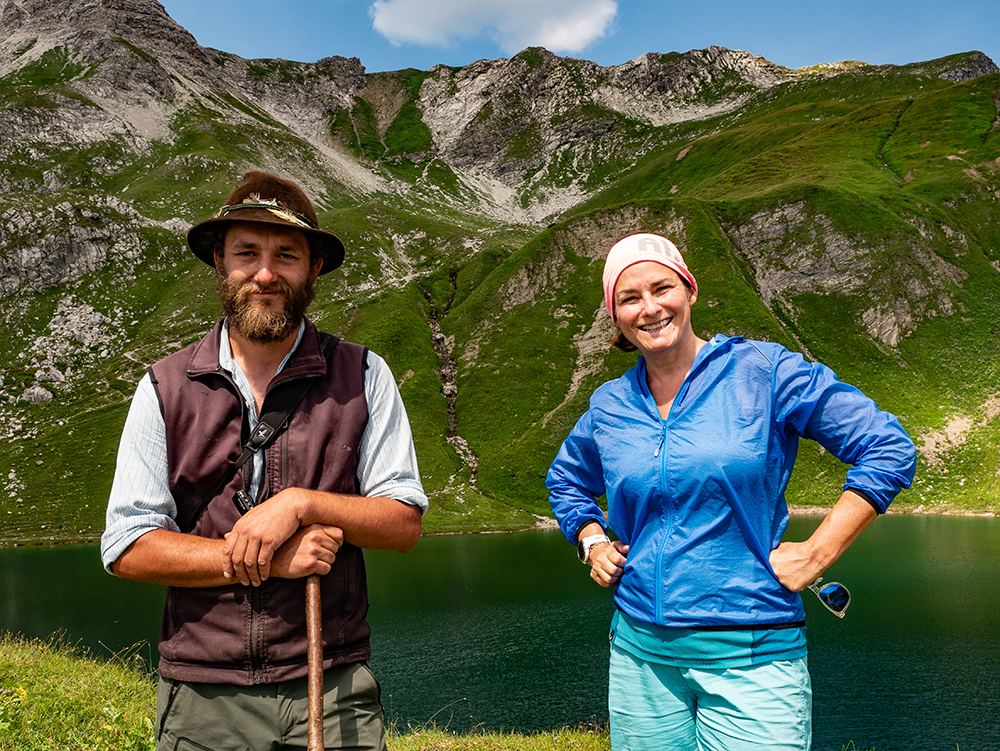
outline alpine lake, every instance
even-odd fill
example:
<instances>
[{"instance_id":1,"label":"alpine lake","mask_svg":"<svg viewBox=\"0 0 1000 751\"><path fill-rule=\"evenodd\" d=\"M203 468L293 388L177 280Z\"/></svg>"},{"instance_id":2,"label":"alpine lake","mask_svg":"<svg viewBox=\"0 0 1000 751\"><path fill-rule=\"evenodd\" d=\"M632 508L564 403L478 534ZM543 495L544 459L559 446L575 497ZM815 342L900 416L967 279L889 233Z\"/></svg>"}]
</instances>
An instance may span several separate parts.
<instances>
[{"instance_id":1,"label":"alpine lake","mask_svg":"<svg viewBox=\"0 0 1000 751\"><path fill-rule=\"evenodd\" d=\"M367 551L373 650L372 667L381 682L387 715L402 728L434 724L457 732L477 728L531 732L607 721L608 626L613 609L611 593L593 583L558 529L516 533L425 537L411 553ZM824 577L844 583L854 596L844 620L829 614L812 593L805 592L814 700L814 749L839 751L845 747L881 751L966 751L1000 749L1000 518L890 515L878 519ZM47 640L55 634L101 658L137 656L154 669L163 597L162 587L118 580L102 570L97 545L0 549L0 630ZM793 517L785 539L803 540L819 524L820 517Z\"/></svg>"}]
</instances>

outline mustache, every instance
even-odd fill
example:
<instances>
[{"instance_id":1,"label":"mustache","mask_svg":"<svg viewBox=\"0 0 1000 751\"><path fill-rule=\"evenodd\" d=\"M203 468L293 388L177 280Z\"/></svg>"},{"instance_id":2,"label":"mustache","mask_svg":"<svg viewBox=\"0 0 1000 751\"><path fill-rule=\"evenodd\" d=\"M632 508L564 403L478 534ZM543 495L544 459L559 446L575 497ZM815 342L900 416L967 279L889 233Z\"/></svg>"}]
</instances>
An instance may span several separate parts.
<instances>
[{"instance_id":1,"label":"mustache","mask_svg":"<svg viewBox=\"0 0 1000 751\"><path fill-rule=\"evenodd\" d=\"M265 285L253 280L247 280L237 285L231 285L231 299L236 307L244 308L250 305L251 296L257 293L280 293L283 299L283 303L277 303L286 306L293 297L293 291L290 285L282 280L276 280Z\"/></svg>"},{"instance_id":2,"label":"mustache","mask_svg":"<svg viewBox=\"0 0 1000 751\"><path fill-rule=\"evenodd\" d=\"M262 284L254 280L248 280L239 285L237 289L237 293L244 297L257 293L268 293L279 292L287 296L291 295L291 286L285 281L278 279L271 283L267 284Z\"/></svg>"}]
</instances>

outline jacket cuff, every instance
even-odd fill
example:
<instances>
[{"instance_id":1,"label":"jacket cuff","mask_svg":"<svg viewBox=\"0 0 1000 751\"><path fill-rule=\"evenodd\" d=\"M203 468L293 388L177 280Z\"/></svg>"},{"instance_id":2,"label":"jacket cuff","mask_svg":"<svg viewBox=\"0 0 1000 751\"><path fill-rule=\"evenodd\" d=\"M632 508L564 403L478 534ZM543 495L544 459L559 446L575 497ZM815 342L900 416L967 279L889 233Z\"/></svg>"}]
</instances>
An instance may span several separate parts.
<instances>
[{"instance_id":1,"label":"jacket cuff","mask_svg":"<svg viewBox=\"0 0 1000 751\"><path fill-rule=\"evenodd\" d=\"M573 537L574 541L578 541L581 530L588 525L595 522L600 525L605 534L607 534L607 528L605 520L601 518L594 517L583 520L577 527L574 532L574 536Z\"/></svg>"},{"instance_id":2,"label":"jacket cuff","mask_svg":"<svg viewBox=\"0 0 1000 751\"><path fill-rule=\"evenodd\" d=\"M881 515L885 513L885 511L867 492L855 487L848 487L844 490L849 490L858 495L870 505L876 511L877 515Z\"/></svg>"}]
</instances>

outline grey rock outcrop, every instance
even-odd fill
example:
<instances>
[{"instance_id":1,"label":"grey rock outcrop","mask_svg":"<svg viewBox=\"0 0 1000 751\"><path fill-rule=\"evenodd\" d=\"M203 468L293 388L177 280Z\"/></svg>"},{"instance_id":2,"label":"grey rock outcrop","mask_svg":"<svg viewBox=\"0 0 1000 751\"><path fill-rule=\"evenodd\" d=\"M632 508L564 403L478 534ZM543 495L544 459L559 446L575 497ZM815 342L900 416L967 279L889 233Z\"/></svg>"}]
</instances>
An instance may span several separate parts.
<instances>
[{"instance_id":1,"label":"grey rock outcrop","mask_svg":"<svg viewBox=\"0 0 1000 751\"><path fill-rule=\"evenodd\" d=\"M0 247L5 248L0 258L0 299L26 288L39 291L57 284L73 281L83 275L103 268L110 256L133 261L138 259L145 245L140 238L139 229L152 223L143 219L130 207L113 197L106 197L103 206L80 208L64 202L52 207L12 207L0 214Z\"/></svg>"},{"instance_id":2,"label":"grey rock outcrop","mask_svg":"<svg viewBox=\"0 0 1000 751\"><path fill-rule=\"evenodd\" d=\"M359 59L333 56L314 62L251 60L201 46L153 0L0 0L0 77L17 90L0 123L0 193L8 198L0 215L0 304L59 285L74 285L113 265L115 282L123 286L135 278L135 266L156 254L150 236L165 229L176 237L179 249L189 223L222 200L199 183L203 175L228 184L244 170L256 166L298 173L321 208L368 202L407 207L444 206L457 214L535 227L547 225L601 191L679 131L678 160L725 115L805 80L849 75L886 77L902 66L871 66L853 61L791 71L750 53L717 47L680 53L647 53L620 65L606 67L532 47L508 59L480 60L457 69L440 65L428 71L367 74ZM866 294L862 325L879 343L892 348L926 315L951 315L957 308L951 289L966 273L915 239L905 254L881 264L902 281L871 283L872 265L882 249L836 231L828 218L794 201L726 228L765 306L788 305L802 292ZM97 300L67 288L44 338L34 328L33 360L24 366L55 391L70 388L88 359L120 351L124 313L96 312ZM421 253L374 246L370 265L356 273L354 291L371 294L427 274ZM560 252L516 271L501 292L504 308L531 303L546 289L566 283ZM973 53L905 66L906 70L961 82L999 71L987 56ZM913 220L914 233L943 244L963 242ZM601 228L579 253L589 258L610 239L611 229ZM419 135L392 150L387 146L394 126ZM448 177L441 184L421 173L436 169ZM132 205L133 185L148 193Z\"/></svg>"},{"instance_id":3,"label":"grey rock outcrop","mask_svg":"<svg viewBox=\"0 0 1000 751\"><path fill-rule=\"evenodd\" d=\"M956 67L948 67L939 74L940 78L959 83L975 79L984 76L1000 72L1000 68L987 56L977 51L969 56L966 64Z\"/></svg>"},{"instance_id":4,"label":"grey rock outcrop","mask_svg":"<svg viewBox=\"0 0 1000 751\"><path fill-rule=\"evenodd\" d=\"M34 404L45 404L53 400L53 394L42 386L36 384L30 387L22 394L21 399Z\"/></svg>"}]
</instances>

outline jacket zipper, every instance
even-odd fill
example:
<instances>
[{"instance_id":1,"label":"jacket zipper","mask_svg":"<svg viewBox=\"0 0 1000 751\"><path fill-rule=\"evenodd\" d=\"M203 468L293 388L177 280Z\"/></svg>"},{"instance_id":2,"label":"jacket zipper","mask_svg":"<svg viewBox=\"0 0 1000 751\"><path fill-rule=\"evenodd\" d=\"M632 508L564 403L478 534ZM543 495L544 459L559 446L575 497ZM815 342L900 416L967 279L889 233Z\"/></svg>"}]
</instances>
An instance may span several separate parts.
<instances>
[{"instance_id":1,"label":"jacket zipper","mask_svg":"<svg viewBox=\"0 0 1000 751\"><path fill-rule=\"evenodd\" d=\"M696 362L682 383L669 410L667 419L663 418L653 401L654 414L659 418L661 426L659 444L654 453L654 458L660 458L660 491L664 499L666 521L664 525L666 529L663 536L663 540L657 552L655 598L655 621L658 625L662 625L663 605L663 577L660 573L663 569L663 557L672 533L674 517L667 486L667 460L666 441L668 430L668 420L674 409L680 405L689 387L692 375L702 362Z\"/></svg>"},{"instance_id":2,"label":"jacket zipper","mask_svg":"<svg viewBox=\"0 0 1000 751\"><path fill-rule=\"evenodd\" d=\"M249 629L250 663L252 678L255 685L264 684L268 672L266 648L266 617L264 613L265 600L264 591L267 582L262 582L261 586L252 588L249 600L251 612ZM287 432L284 432L277 442L264 452L262 458L261 484L257 494L257 502L262 503L269 489L267 453L281 446L283 441L287 441ZM264 405L272 391L298 378L314 376L302 374L279 380L271 385L262 404L261 413L257 415L258 420L267 412ZM288 480L284 463L279 461L279 467L281 487L286 487Z\"/></svg>"},{"instance_id":3,"label":"jacket zipper","mask_svg":"<svg viewBox=\"0 0 1000 751\"><path fill-rule=\"evenodd\" d=\"M266 626L264 614L264 599L263 589L267 583L262 583L261 587L251 587L248 600L250 615L246 634L250 677L256 686L265 681L267 673L266 658ZM241 425L248 423L248 409L241 391L229 373L223 367L219 367L210 374L221 376L232 388L241 408ZM271 390L299 377L309 377L315 374L296 374L271 384L265 397L265 401ZM258 490L262 490L266 477L266 471L261 486ZM283 483L287 482L287 478L283 477ZM241 430L241 445L243 439Z\"/></svg>"},{"instance_id":4,"label":"jacket zipper","mask_svg":"<svg viewBox=\"0 0 1000 751\"><path fill-rule=\"evenodd\" d=\"M250 613L249 623L246 636L247 640L250 678L255 686L264 682L266 673L265 664L265 652L262 645L262 623L263 595L261 591L261 587L250 587L248 602ZM221 367L215 372L224 378L232 387L239 403L241 408L241 425L249 425L248 409L240 389L228 372ZM241 445L243 440L241 427Z\"/></svg>"},{"instance_id":5,"label":"jacket zipper","mask_svg":"<svg viewBox=\"0 0 1000 751\"><path fill-rule=\"evenodd\" d=\"M666 448L667 422L661 418L661 429L660 442L654 455L660 458L660 468L659 477L660 490L665 500L665 529L662 542L657 553L655 597L656 601L655 622L659 625L662 612L662 601L663 577L659 574L663 569L663 559L668 541L670 537L673 524L673 513L667 492L667 453Z\"/></svg>"}]
</instances>

